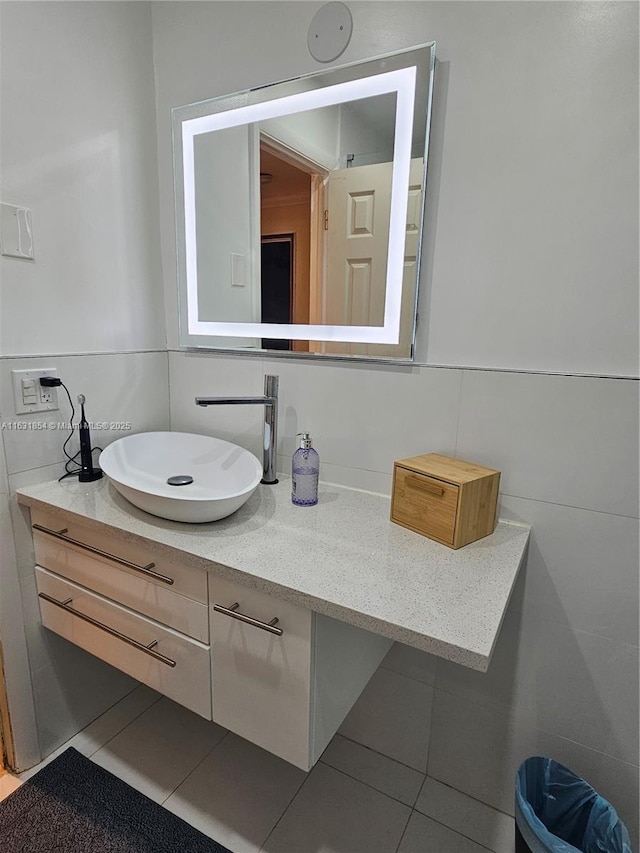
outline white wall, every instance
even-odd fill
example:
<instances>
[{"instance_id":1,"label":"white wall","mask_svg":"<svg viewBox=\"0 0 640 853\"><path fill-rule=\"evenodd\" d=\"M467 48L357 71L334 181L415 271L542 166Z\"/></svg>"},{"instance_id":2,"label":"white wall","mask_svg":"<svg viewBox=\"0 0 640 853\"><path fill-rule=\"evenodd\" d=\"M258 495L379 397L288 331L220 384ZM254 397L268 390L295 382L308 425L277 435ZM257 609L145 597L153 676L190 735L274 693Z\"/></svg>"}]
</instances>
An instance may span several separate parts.
<instances>
[{"instance_id":1,"label":"white wall","mask_svg":"<svg viewBox=\"0 0 640 853\"><path fill-rule=\"evenodd\" d=\"M2 201L32 209L35 262L1 257L0 354L14 355L151 349L165 346L164 320L158 295L159 277L157 199L152 61L148 5L143 3L3 2L1 7L2 51L0 69L2 80Z\"/></svg>"},{"instance_id":2,"label":"white wall","mask_svg":"<svg viewBox=\"0 0 640 853\"><path fill-rule=\"evenodd\" d=\"M348 62L436 39L438 58L428 186L426 248L422 273L417 360L434 364L638 376L636 263L638 240L637 75L630 73L637 56L637 6L629 3L447 2L354 2L354 38L339 62ZM249 3L184 2L153 4L163 260L167 297L169 347L176 347L174 226L172 209L170 108L320 68L306 49L306 32L317 6L311 3Z\"/></svg>"},{"instance_id":3,"label":"white wall","mask_svg":"<svg viewBox=\"0 0 640 853\"><path fill-rule=\"evenodd\" d=\"M438 57L427 207L417 366L407 367L337 364L213 354L170 352L171 427L222 435L259 453L261 418L235 408L199 411L191 402L196 394L258 393L265 371L280 374L280 468L288 470L296 431L310 430L320 451L323 479L389 494L392 460L431 450L457 455L502 469L501 513L534 525L528 563L512 599L490 670L485 676L396 645L342 727L346 736L509 813L513 808L513 774L522 758L540 751L567 763L611 799L638 838L638 382L638 341L638 79L638 7L627 3L351 2L354 36L341 61L349 62L436 38ZM317 68L306 49L306 31L318 3L156 4L153 10L162 235L170 351L177 342L174 302L169 107Z\"/></svg>"},{"instance_id":4,"label":"white wall","mask_svg":"<svg viewBox=\"0 0 640 853\"><path fill-rule=\"evenodd\" d=\"M13 491L20 486L61 476L65 430L17 430L14 425L41 420L67 421L71 414L64 391L59 389L60 410L44 415L16 416L11 386L11 370L54 366L74 397L85 393L89 420L131 422L131 431L168 427L167 361L159 249L157 176L150 11L145 3L0 3L1 45L1 201L31 207L33 217L35 261L0 258L0 456L7 472L0 471L0 634L4 645L11 716L20 769L35 763L115 702L136 683L40 627L33 571L34 561L25 513L16 504ZM93 430L93 444L101 446L126 432ZM16 548L11 540L11 511Z\"/></svg>"}]
</instances>

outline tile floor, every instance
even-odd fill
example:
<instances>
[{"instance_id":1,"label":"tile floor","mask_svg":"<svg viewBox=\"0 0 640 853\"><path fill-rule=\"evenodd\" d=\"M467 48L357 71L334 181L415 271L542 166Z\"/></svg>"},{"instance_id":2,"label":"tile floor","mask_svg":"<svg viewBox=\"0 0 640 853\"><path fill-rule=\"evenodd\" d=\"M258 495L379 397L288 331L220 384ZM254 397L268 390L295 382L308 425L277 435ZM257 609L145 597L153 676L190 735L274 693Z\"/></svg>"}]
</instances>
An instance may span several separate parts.
<instances>
[{"instance_id":1,"label":"tile floor","mask_svg":"<svg viewBox=\"0 0 640 853\"><path fill-rule=\"evenodd\" d=\"M454 853L514 853L514 819L411 768L337 734L309 775L220 727L202 719L146 687L139 687L36 767L16 777L8 774L0 778L0 800L70 745L235 853Z\"/></svg>"}]
</instances>

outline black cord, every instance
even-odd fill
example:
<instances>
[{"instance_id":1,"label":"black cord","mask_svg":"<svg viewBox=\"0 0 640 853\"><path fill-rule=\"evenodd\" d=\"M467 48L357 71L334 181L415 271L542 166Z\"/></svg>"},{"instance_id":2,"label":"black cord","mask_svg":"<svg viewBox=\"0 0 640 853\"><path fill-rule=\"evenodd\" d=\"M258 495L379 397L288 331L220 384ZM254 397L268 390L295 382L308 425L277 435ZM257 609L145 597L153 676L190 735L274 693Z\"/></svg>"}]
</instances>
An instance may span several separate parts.
<instances>
[{"instance_id":1,"label":"black cord","mask_svg":"<svg viewBox=\"0 0 640 853\"><path fill-rule=\"evenodd\" d=\"M67 458L67 462L65 464L65 471L69 474L76 473L69 470L69 464L74 462L74 457L70 456L66 449L67 445L73 436L74 428L75 410L70 393L66 385L62 382L60 383L67 395L71 409L70 428L70 433L63 445L62 449L64 454Z\"/></svg>"},{"instance_id":2,"label":"black cord","mask_svg":"<svg viewBox=\"0 0 640 853\"><path fill-rule=\"evenodd\" d=\"M65 474L58 479L59 482L71 476L76 476L82 469L81 464L74 470L70 470L69 465L72 464L78 465L77 460L81 453L79 449L72 457L69 453L66 448L73 435L75 427L74 423L75 415L75 410L69 390L63 382L59 384L64 388L68 398L71 409L71 416L69 426L71 432L63 444L62 450L67 459L65 463ZM92 448L92 453L96 451L102 451L102 448L96 446L95 448Z\"/></svg>"}]
</instances>

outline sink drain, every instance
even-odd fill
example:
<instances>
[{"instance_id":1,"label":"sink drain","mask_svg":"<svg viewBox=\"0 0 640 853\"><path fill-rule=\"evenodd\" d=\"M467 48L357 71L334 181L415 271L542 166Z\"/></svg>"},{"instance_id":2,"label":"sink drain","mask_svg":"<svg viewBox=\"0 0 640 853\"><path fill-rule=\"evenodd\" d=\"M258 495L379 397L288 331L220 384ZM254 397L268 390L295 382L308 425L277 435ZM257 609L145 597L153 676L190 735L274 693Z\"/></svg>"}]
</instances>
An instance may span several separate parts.
<instances>
[{"instance_id":1,"label":"sink drain","mask_svg":"<svg viewBox=\"0 0 640 853\"><path fill-rule=\"evenodd\" d=\"M194 481L192 476L188 475L175 475L167 478L167 484L174 486L181 486L190 484Z\"/></svg>"}]
</instances>

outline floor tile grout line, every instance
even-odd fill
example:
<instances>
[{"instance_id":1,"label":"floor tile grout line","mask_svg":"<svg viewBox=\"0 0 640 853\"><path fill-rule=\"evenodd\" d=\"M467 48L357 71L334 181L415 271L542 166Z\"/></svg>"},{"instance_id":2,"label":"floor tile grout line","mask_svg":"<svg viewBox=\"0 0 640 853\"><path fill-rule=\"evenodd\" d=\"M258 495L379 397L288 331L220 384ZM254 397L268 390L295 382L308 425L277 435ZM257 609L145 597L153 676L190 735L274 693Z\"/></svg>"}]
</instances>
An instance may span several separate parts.
<instances>
[{"instance_id":1,"label":"floor tile grout line","mask_svg":"<svg viewBox=\"0 0 640 853\"><path fill-rule=\"evenodd\" d=\"M345 771L332 765L322 762L326 766L334 770L344 776L364 786L369 789L374 791L412 811L412 807L406 803L377 788L371 784L353 776Z\"/></svg>"},{"instance_id":2,"label":"floor tile grout line","mask_svg":"<svg viewBox=\"0 0 640 853\"><path fill-rule=\"evenodd\" d=\"M220 739L202 758L170 792L159 804L163 806L167 801L193 774L227 737L230 733L230 731L226 730L224 735Z\"/></svg>"},{"instance_id":3,"label":"floor tile grout line","mask_svg":"<svg viewBox=\"0 0 640 853\"><path fill-rule=\"evenodd\" d=\"M24 781L28 781L32 776L49 763L57 759L67 748L74 748L71 743L75 738L79 736L95 723L115 708L139 688L135 686L132 690L81 729L46 756L36 765L21 772L18 776L28 773L29 775ZM158 698L124 725L115 733L94 750L87 755L82 753L85 757L89 759L112 740L149 709L162 697L158 695Z\"/></svg>"},{"instance_id":4,"label":"floor tile grout line","mask_svg":"<svg viewBox=\"0 0 640 853\"><path fill-rule=\"evenodd\" d=\"M138 713L112 735L98 747L85 757L90 758L97 752L108 745L112 740L123 732L144 714L157 704L163 697L160 694L153 702ZM77 737L90 726L88 726L81 730L73 737ZM125 698L131 695L138 688L134 688ZM111 707L115 708L119 703ZM103 713L108 713L108 711ZM92 725L93 723L88 724Z\"/></svg>"},{"instance_id":5,"label":"floor tile grout line","mask_svg":"<svg viewBox=\"0 0 640 853\"><path fill-rule=\"evenodd\" d=\"M503 815L510 819L515 820L514 816L500 809L465 792L458 788L456 788L449 784L440 780L434 776L429 776L427 773L427 778L432 780L454 792L462 795L467 798L496 812L501 815ZM425 816L432 817L421 812L419 809L414 809Z\"/></svg>"},{"instance_id":6,"label":"floor tile grout line","mask_svg":"<svg viewBox=\"0 0 640 853\"><path fill-rule=\"evenodd\" d=\"M269 839L271 837L298 795L309 779L313 768L308 772L307 772L303 780L292 796L277 820L258 849L258 853L263 850Z\"/></svg>"},{"instance_id":7,"label":"floor tile grout line","mask_svg":"<svg viewBox=\"0 0 640 853\"><path fill-rule=\"evenodd\" d=\"M413 815L413 809L411 809L408 816L403 830L395 850L395 853L398 853L402 844L404 838L407 832L408 827L410 822Z\"/></svg>"},{"instance_id":8,"label":"floor tile grout line","mask_svg":"<svg viewBox=\"0 0 640 853\"><path fill-rule=\"evenodd\" d=\"M421 775L426 776L426 771L418 770L418 769L386 754L374 749L366 744L361 743L352 738L338 732L342 738L351 742L378 755L414 772L418 773Z\"/></svg>"},{"instance_id":9,"label":"floor tile grout line","mask_svg":"<svg viewBox=\"0 0 640 853\"><path fill-rule=\"evenodd\" d=\"M319 762L330 768L339 772L351 779L364 785L369 788L410 809L414 807L413 806L403 801L381 789L357 776L353 775L345 770L332 764L321 758ZM421 783L419 790L420 791L423 783Z\"/></svg>"},{"instance_id":10,"label":"floor tile grout line","mask_svg":"<svg viewBox=\"0 0 640 853\"><path fill-rule=\"evenodd\" d=\"M417 801L428 778L441 785L491 810L512 820L515 819L512 815L461 790L441 781L437 777L421 772L390 757L378 752L341 734L341 736L359 746L413 771L424 777L412 806L404 802L340 768L336 767L321 757L320 762L350 778L370 788L424 816L437 822L442 823L431 815L427 814L416 807ZM480 845L482 843L454 829L446 824L441 824Z\"/></svg>"},{"instance_id":11,"label":"floor tile grout line","mask_svg":"<svg viewBox=\"0 0 640 853\"><path fill-rule=\"evenodd\" d=\"M496 853L496 851L474 838L444 823L431 815L427 815L414 808L412 811L412 815L415 813L432 821L454 833L459 836L468 840L485 850L487 850L491 853Z\"/></svg>"}]
</instances>

